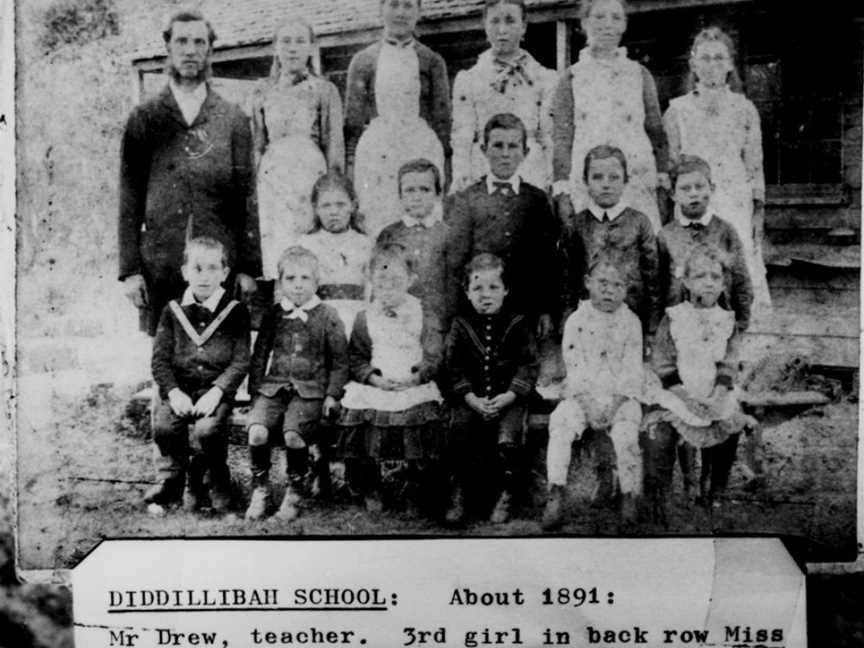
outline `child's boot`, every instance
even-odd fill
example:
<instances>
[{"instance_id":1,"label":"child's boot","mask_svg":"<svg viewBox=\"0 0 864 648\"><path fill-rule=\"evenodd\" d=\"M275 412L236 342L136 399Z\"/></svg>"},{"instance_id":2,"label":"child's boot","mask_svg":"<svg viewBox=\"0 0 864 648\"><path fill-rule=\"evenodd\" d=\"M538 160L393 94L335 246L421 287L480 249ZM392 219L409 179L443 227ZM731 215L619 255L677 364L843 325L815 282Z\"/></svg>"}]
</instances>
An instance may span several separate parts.
<instances>
[{"instance_id":1,"label":"child's boot","mask_svg":"<svg viewBox=\"0 0 864 648\"><path fill-rule=\"evenodd\" d=\"M158 464L157 475L158 483L147 490L144 496L144 502L148 504L155 504L159 506L168 506L181 500L183 495L186 471L185 461L163 454L157 460Z\"/></svg>"},{"instance_id":2,"label":"child's boot","mask_svg":"<svg viewBox=\"0 0 864 648\"><path fill-rule=\"evenodd\" d=\"M451 490L450 499L450 505L445 514L445 522L450 525L459 525L464 519L465 512L464 509L464 499L463 490L459 482L454 480L453 486Z\"/></svg>"},{"instance_id":3,"label":"child's boot","mask_svg":"<svg viewBox=\"0 0 864 648\"><path fill-rule=\"evenodd\" d=\"M226 463L211 467L210 471L211 477L210 499L212 508L215 513L222 514L228 511L231 506L231 482L230 471Z\"/></svg>"},{"instance_id":4,"label":"child's boot","mask_svg":"<svg viewBox=\"0 0 864 648\"><path fill-rule=\"evenodd\" d=\"M696 449L688 443L682 441L677 447L677 455L682 474L685 499L691 503L696 499L696 494L695 481L693 475L696 464Z\"/></svg>"},{"instance_id":5,"label":"child's boot","mask_svg":"<svg viewBox=\"0 0 864 648\"><path fill-rule=\"evenodd\" d=\"M194 454L190 459L187 475L186 484L182 499L184 512L194 512L203 506L205 497L203 479L206 466L200 454Z\"/></svg>"},{"instance_id":6,"label":"child's boot","mask_svg":"<svg viewBox=\"0 0 864 648\"><path fill-rule=\"evenodd\" d=\"M622 522L626 525L637 523L638 514L637 503L636 497L631 493L622 493L620 503L620 514Z\"/></svg>"},{"instance_id":7,"label":"child's boot","mask_svg":"<svg viewBox=\"0 0 864 648\"><path fill-rule=\"evenodd\" d=\"M269 469L270 465L270 446L266 445L249 445L250 460L252 471L252 493L249 505L245 513L245 519L250 521L259 520L265 516L270 505Z\"/></svg>"},{"instance_id":8,"label":"child's boot","mask_svg":"<svg viewBox=\"0 0 864 648\"><path fill-rule=\"evenodd\" d=\"M565 493L565 486L560 484L552 484L548 493L547 500L542 519L542 528L547 531L559 529L563 521L563 512Z\"/></svg>"},{"instance_id":9,"label":"child's boot","mask_svg":"<svg viewBox=\"0 0 864 648\"><path fill-rule=\"evenodd\" d=\"M305 483L308 467L308 448L304 446L299 448L295 447L286 447L287 482L284 496L276 515L280 519L284 521L292 521L299 515L298 506L305 488Z\"/></svg>"},{"instance_id":10,"label":"child's boot","mask_svg":"<svg viewBox=\"0 0 864 648\"><path fill-rule=\"evenodd\" d=\"M490 520L493 524L503 524L509 521L510 517L512 502L512 495L515 484L517 467L516 460L516 449L513 445L504 443L498 445L498 462L501 469L503 489L493 510Z\"/></svg>"}]
</instances>

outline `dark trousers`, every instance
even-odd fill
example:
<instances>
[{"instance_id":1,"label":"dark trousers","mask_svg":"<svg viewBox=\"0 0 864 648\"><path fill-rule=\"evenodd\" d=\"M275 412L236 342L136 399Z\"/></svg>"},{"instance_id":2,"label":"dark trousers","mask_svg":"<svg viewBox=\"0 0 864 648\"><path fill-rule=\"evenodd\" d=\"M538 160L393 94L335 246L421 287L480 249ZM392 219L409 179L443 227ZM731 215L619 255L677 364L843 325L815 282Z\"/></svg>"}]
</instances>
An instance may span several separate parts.
<instances>
[{"instance_id":1,"label":"dark trousers","mask_svg":"<svg viewBox=\"0 0 864 648\"><path fill-rule=\"evenodd\" d=\"M222 488L227 488L231 479L227 463L227 440L226 423L231 411L231 402L222 401L211 416L199 418L176 416L167 401L160 398L154 403L152 418L153 439L159 451L157 462L158 475L161 481L182 484L187 472L192 488L199 488L205 473L209 471L211 485ZM189 394L195 401L203 392Z\"/></svg>"}]
</instances>

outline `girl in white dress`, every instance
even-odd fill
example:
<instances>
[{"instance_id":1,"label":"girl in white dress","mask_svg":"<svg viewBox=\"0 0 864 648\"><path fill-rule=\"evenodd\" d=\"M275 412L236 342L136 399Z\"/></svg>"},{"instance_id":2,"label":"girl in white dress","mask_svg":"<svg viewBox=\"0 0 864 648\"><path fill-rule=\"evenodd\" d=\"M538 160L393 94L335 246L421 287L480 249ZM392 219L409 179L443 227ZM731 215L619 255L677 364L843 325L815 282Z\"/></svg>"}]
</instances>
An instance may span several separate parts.
<instances>
[{"instance_id":1,"label":"girl in white dress","mask_svg":"<svg viewBox=\"0 0 864 648\"><path fill-rule=\"evenodd\" d=\"M349 157L353 162L354 183L357 190L360 210L365 215L368 232L374 239L385 226L399 220L402 215L398 193L397 173L401 165L413 159L426 158L435 163L444 178L445 155L449 155L451 113L448 76L443 58L416 40L413 32L420 15L420 0L381 0L384 37L358 53L351 60L347 75L345 125Z\"/></svg>"},{"instance_id":2,"label":"girl in white dress","mask_svg":"<svg viewBox=\"0 0 864 648\"><path fill-rule=\"evenodd\" d=\"M404 247L392 245L376 249L370 264L373 301L355 320L349 343L349 358L352 381L346 386L339 423L343 431L339 445L346 460L359 460L366 465L363 478L353 485L363 490L368 510L377 511L382 507L378 487L382 461L409 462L409 472L417 472L418 463L438 458L443 431L440 426L442 397L434 380L439 368L443 349L439 328L424 315L420 300L407 292L412 280Z\"/></svg>"},{"instance_id":3,"label":"girl in white dress","mask_svg":"<svg viewBox=\"0 0 864 648\"><path fill-rule=\"evenodd\" d=\"M367 266L373 245L372 239L366 235L357 210L356 196L350 180L339 171L330 171L318 179L312 189L311 198L314 214L314 224L312 230L299 239L299 245L313 252L319 260L319 279L318 296L336 309L346 327L346 337L350 332L356 315L365 306L366 290L365 282Z\"/></svg>"},{"instance_id":4,"label":"girl in white dress","mask_svg":"<svg viewBox=\"0 0 864 648\"><path fill-rule=\"evenodd\" d=\"M256 149L260 157L257 173L257 190L264 278L273 279L276 275L276 265L282 251L291 245L312 227L312 207L309 201L310 192L315 180L329 169L344 169L344 147L341 99L337 88L329 81L313 73L310 60L314 45L314 34L309 24L301 19L293 19L282 24L274 33L274 60L270 77L255 92L252 111Z\"/></svg>"},{"instance_id":5,"label":"girl in white dress","mask_svg":"<svg viewBox=\"0 0 864 648\"><path fill-rule=\"evenodd\" d=\"M734 226L742 242L754 293L754 314L770 310L771 302L762 250L765 191L761 129L759 115L753 103L741 93L741 82L734 65L734 48L731 38L720 29L712 27L703 30L695 37L690 58L692 91L671 101L664 119L672 159L683 153L700 156L710 164L715 190L711 200L711 208L722 218Z\"/></svg>"},{"instance_id":6,"label":"girl in white dress","mask_svg":"<svg viewBox=\"0 0 864 648\"><path fill-rule=\"evenodd\" d=\"M600 144L615 146L624 152L628 161L629 179L623 198L629 206L647 215L656 233L661 225L656 193L658 184L668 189L668 152L655 83L649 71L641 64L627 57L627 49L619 46L627 24L626 6L623 0L592 0L587 2L582 24L587 34L588 44L579 54L579 60L560 77L552 104L553 136L553 189L559 212L566 222L574 214L587 207L588 198L583 176L584 159L589 150Z\"/></svg>"},{"instance_id":7,"label":"girl in white dress","mask_svg":"<svg viewBox=\"0 0 864 648\"><path fill-rule=\"evenodd\" d=\"M482 151L483 129L489 118L500 113L510 113L519 117L528 129L528 153L519 168L519 173L525 181L545 190L551 185L551 135L547 112L557 79L557 74L541 65L519 46L527 29L527 11L524 0L485 0L483 23L490 48L482 53L473 67L456 74L453 91L453 127L451 140L453 152L453 178L452 191L461 190L488 173L488 164Z\"/></svg>"}]
</instances>

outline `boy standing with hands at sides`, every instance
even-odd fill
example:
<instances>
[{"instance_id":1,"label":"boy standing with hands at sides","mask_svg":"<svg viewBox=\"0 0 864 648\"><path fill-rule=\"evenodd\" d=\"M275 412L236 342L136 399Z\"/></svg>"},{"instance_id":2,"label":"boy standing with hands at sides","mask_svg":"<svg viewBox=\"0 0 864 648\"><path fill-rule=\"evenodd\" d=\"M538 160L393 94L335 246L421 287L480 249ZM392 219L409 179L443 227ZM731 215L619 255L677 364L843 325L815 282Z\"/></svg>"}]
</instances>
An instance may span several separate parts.
<instances>
[{"instance_id":1,"label":"boy standing with hands at sides","mask_svg":"<svg viewBox=\"0 0 864 648\"><path fill-rule=\"evenodd\" d=\"M567 373L565 396L550 416L547 455L547 477L549 493L543 517L543 529L551 530L561 526L566 482L570 464L572 443L589 427L597 431L610 429L610 436L615 450L618 480L621 493L621 515L625 522L634 521L636 514L636 499L642 491L642 461L639 445L639 429L642 413L640 404L637 400L642 388L642 330L639 320L624 303L627 287L621 272L622 263L612 255L598 257L591 265L587 282L589 300L581 303L565 324L562 345L562 352Z\"/></svg>"},{"instance_id":2,"label":"boy standing with hands at sides","mask_svg":"<svg viewBox=\"0 0 864 648\"><path fill-rule=\"evenodd\" d=\"M246 520L258 520L265 516L269 507L270 433L280 425L286 449L287 481L284 497L276 515L287 522L296 518L308 466L310 446L318 444L319 454L325 446L316 437L320 419L334 414L348 376L347 341L343 324L336 310L323 302L316 294L319 280L318 260L313 253L303 247L293 246L284 251L278 263L278 282L281 298L264 317L254 349L248 388L254 399L248 419L248 437L253 486L251 501L246 512ZM327 470L327 457L319 457L318 471Z\"/></svg>"},{"instance_id":3,"label":"boy standing with hands at sides","mask_svg":"<svg viewBox=\"0 0 864 648\"><path fill-rule=\"evenodd\" d=\"M467 265L465 291L471 306L454 318L445 346L445 364L452 394L455 400L450 435L449 451L453 481L451 505L446 514L446 523L458 525L464 518L464 492L466 484L479 462L493 452L497 452L497 474L501 484L499 497L489 521L498 524L508 521L514 492L525 411L525 399L535 388L539 364L532 323L525 316L505 308L504 301L508 293L504 264L496 255L481 253L473 258Z\"/></svg>"},{"instance_id":4,"label":"boy standing with hands at sides","mask_svg":"<svg viewBox=\"0 0 864 648\"><path fill-rule=\"evenodd\" d=\"M557 245L560 228L544 192L522 180L517 171L527 152L527 132L522 121L511 113L493 115L485 125L482 150L489 164L490 173L453 196L446 219L450 228L447 239L447 263L450 286L448 292L456 305L464 301L460 279L469 260L481 253L489 253L500 257L508 272L509 282L508 305L513 311L524 314L536 326L539 338L547 338L552 332L554 315L558 310L559 267Z\"/></svg>"},{"instance_id":5,"label":"boy standing with hands at sides","mask_svg":"<svg viewBox=\"0 0 864 648\"><path fill-rule=\"evenodd\" d=\"M658 280L658 260L656 240L651 224L647 216L627 205L622 196L629 177L626 157L618 147L600 144L587 153L584 164L584 179L589 199L587 208L574 215L564 229L562 248L569 262L565 264L565 276L564 313L568 314L575 310L580 301L588 297L584 281L590 262L602 254L613 253L621 264L619 269L625 284L625 302L630 310L639 317L648 349L661 314Z\"/></svg>"},{"instance_id":6,"label":"boy standing with hands at sides","mask_svg":"<svg viewBox=\"0 0 864 648\"><path fill-rule=\"evenodd\" d=\"M162 311L153 345L152 370L159 394L153 410L153 438L160 452L159 467L160 482L146 493L145 500L154 514L183 497L184 510L193 511L205 504L208 493L204 486L204 476L209 470L210 502L215 512L225 512L230 504L230 474L227 461L226 419L230 413L233 396L248 371L250 323L247 308L231 298L221 286L229 274L227 251L222 243L209 237L196 237L187 242L181 274L188 285L180 301L171 300ZM189 435L189 423L193 424L191 445Z\"/></svg>"}]
</instances>

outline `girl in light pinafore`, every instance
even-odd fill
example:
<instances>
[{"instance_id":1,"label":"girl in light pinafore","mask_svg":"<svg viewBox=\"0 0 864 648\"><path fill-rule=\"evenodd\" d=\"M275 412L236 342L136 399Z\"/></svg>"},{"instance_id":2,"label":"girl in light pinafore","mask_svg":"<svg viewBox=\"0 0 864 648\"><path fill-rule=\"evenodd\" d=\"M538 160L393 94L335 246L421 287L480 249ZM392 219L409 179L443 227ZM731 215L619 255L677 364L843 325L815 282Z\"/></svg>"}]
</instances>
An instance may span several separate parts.
<instances>
[{"instance_id":1,"label":"girl in light pinafore","mask_svg":"<svg viewBox=\"0 0 864 648\"><path fill-rule=\"evenodd\" d=\"M623 197L629 206L647 215L656 233L661 225L656 193L658 184L668 188L668 148L663 128L655 82L649 71L641 64L627 57L626 48L619 46L627 21L625 0L593 0L585 3L587 9L582 22L589 44L579 52L579 60L561 75L552 104L553 136L553 190L560 213L565 220L587 207L587 192L583 177L583 162L588 151L599 144L615 146L623 151L628 161L630 179Z\"/></svg>"},{"instance_id":2,"label":"girl in light pinafore","mask_svg":"<svg viewBox=\"0 0 864 648\"><path fill-rule=\"evenodd\" d=\"M711 199L711 209L733 226L742 242L754 293L754 314L770 310L771 302L762 252L765 188L760 118L754 104L741 93L742 84L734 65L734 48L731 38L720 29L713 27L701 30L694 40L690 59L692 91L671 101L663 118L673 159L682 153L696 155L710 163L715 190Z\"/></svg>"},{"instance_id":3,"label":"girl in light pinafore","mask_svg":"<svg viewBox=\"0 0 864 648\"><path fill-rule=\"evenodd\" d=\"M349 65L346 90L345 135L349 160L353 160L353 177L358 196L360 211L365 216L368 233L374 240L384 227L399 220L402 215L398 192L397 173L401 165L413 159L426 158L435 163L444 178L445 156L449 156L451 108L446 66L442 57L415 39L413 31L420 14L420 0L381 0L380 6L384 30L383 38L356 54Z\"/></svg>"},{"instance_id":4,"label":"girl in light pinafore","mask_svg":"<svg viewBox=\"0 0 864 648\"><path fill-rule=\"evenodd\" d=\"M490 48L481 54L473 67L458 73L454 81L452 146L453 150L453 191L463 189L488 173L488 163L481 149L484 126L493 115L509 112L519 117L528 129L528 153L519 168L519 173L525 181L546 191L551 183L551 136L547 113L557 78L556 73L542 66L519 45L527 29L527 11L524 0L486 0L483 17L484 28Z\"/></svg>"},{"instance_id":5,"label":"girl in light pinafore","mask_svg":"<svg viewBox=\"0 0 864 648\"><path fill-rule=\"evenodd\" d=\"M271 279L276 276L276 265L283 250L296 243L298 238L312 228L313 215L309 197L314 181L329 169L342 169L344 165L342 106L338 90L331 82L313 73L310 64L314 43L314 35L310 25L303 20L293 19L282 24L274 33L274 60L270 77L257 90L253 100L252 114L256 148L261 157L257 173L257 189L264 278Z\"/></svg>"}]
</instances>

